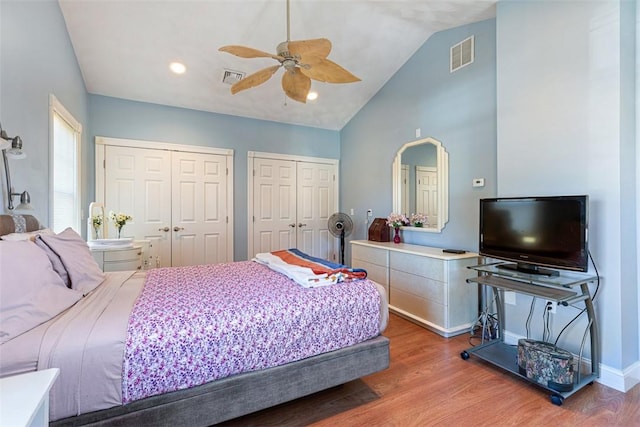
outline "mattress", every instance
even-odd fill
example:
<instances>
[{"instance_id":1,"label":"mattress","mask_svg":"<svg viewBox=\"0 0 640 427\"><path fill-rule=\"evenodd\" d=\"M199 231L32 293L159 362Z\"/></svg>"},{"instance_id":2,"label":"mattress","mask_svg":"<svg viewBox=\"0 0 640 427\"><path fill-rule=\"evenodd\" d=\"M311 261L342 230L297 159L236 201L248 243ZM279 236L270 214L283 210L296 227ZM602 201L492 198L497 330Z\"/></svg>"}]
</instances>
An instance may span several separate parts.
<instances>
[{"instance_id":1,"label":"mattress","mask_svg":"<svg viewBox=\"0 0 640 427\"><path fill-rule=\"evenodd\" d=\"M50 321L35 328L0 346L0 375L4 376L51 367L59 367L62 373L51 391L50 404L50 415L52 420L108 408L122 404L123 400L128 401L149 396L142 394L123 399L123 388L127 394L127 386L123 387L123 374L126 370L123 361L128 361L126 344L131 338L129 329L135 305L144 289L145 273L116 272L108 274L104 283L68 310ZM241 270L248 268L263 268L256 274L289 284L290 280L255 263L243 262L226 264L236 268L230 280L243 281ZM388 319L387 304L383 288L374 282L365 279L360 285L374 287L380 296L377 335L385 329ZM303 289L304 292L328 292L321 289ZM320 324L326 324L331 320L318 317ZM205 381L215 380L225 375L217 375ZM288 363L287 359L282 359L281 363ZM227 372L232 376L238 372ZM158 366L148 368L154 371Z\"/></svg>"}]
</instances>

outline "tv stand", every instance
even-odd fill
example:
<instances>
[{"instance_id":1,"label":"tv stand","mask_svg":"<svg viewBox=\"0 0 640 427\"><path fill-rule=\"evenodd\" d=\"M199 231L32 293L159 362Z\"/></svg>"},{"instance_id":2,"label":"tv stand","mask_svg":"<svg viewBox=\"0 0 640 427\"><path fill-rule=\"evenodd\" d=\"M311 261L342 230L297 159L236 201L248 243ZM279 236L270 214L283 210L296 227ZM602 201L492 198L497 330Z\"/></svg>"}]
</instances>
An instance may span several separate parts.
<instances>
[{"instance_id":1,"label":"tv stand","mask_svg":"<svg viewBox=\"0 0 640 427\"><path fill-rule=\"evenodd\" d=\"M523 263L505 263L503 264L498 264L497 268L515 271L527 274L539 275L544 276L559 276L559 271L545 268L542 268L531 264Z\"/></svg>"},{"instance_id":2,"label":"tv stand","mask_svg":"<svg viewBox=\"0 0 640 427\"><path fill-rule=\"evenodd\" d=\"M592 382L599 377L600 357L600 341L593 303L588 284L595 281L597 277L585 273L563 272L554 276L544 276L537 274L526 274L512 268L505 268L503 263L477 265L468 267L478 273L477 277L468 278L466 282L492 288L495 297L498 323L498 330L496 339L483 342L462 352L460 356L465 360L473 355L549 391L551 402L560 406L566 398ZM504 342L505 315L504 298L504 291L511 291L553 301L563 306L580 303L584 304L588 323L577 360L577 367L574 377L573 390L565 392L555 390L530 379L519 371L517 360L517 347ZM582 355L587 331L589 331L591 356L591 372L582 372Z\"/></svg>"}]
</instances>

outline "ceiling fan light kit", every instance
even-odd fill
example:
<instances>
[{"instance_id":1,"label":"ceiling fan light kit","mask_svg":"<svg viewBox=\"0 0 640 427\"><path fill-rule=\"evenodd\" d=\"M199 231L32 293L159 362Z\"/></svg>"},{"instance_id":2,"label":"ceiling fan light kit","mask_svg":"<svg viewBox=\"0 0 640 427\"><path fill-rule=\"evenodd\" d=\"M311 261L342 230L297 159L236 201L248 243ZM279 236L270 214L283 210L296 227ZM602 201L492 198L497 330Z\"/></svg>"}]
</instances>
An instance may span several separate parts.
<instances>
[{"instance_id":1,"label":"ceiling fan light kit","mask_svg":"<svg viewBox=\"0 0 640 427\"><path fill-rule=\"evenodd\" d=\"M305 104L311 87L311 79L328 83L350 83L360 81L360 79L339 65L327 58L332 48L331 42L325 38L294 41L290 41L289 0L287 0L287 41L278 44L275 55L249 47L237 45L222 46L219 50L244 58L258 58L269 57L277 60L280 64L262 69L248 76L231 86L232 94L257 86L269 80L281 66L285 69L281 84L286 95L290 98Z\"/></svg>"}]
</instances>

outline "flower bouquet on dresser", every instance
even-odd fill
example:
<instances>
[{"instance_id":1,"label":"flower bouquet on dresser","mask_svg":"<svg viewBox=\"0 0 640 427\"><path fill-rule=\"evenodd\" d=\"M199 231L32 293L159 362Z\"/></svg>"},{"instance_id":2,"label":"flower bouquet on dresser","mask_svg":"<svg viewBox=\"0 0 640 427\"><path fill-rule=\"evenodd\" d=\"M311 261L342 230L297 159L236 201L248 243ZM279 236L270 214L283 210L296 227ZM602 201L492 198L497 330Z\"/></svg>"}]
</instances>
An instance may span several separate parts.
<instances>
[{"instance_id":1,"label":"flower bouquet on dresser","mask_svg":"<svg viewBox=\"0 0 640 427\"><path fill-rule=\"evenodd\" d=\"M117 238L120 239L121 235L122 228L126 225L127 222L133 220L132 216L121 212L117 213L110 211L109 215L109 219L113 222L116 228L117 232Z\"/></svg>"},{"instance_id":2,"label":"flower bouquet on dresser","mask_svg":"<svg viewBox=\"0 0 640 427\"><path fill-rule=\"evenodd\" d=\"M395 233L393 239L394 243L399 244L401 241L399 233L401 225L402 226L410 224L404 214L391 213L387 218L387 223L390 227L394 228Z\"/></svg>"}]
</instances>

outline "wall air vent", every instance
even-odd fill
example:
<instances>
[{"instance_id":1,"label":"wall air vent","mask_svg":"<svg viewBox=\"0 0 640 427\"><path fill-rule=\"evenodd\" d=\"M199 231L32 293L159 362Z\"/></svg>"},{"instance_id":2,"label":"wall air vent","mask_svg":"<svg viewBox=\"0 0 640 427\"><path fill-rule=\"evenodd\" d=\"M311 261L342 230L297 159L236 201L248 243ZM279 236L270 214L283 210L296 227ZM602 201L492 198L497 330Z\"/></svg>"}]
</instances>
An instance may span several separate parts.
<instances>
[{"instance_id":1,"label":"wall air vent","mask_svg":"<svg viewBox=\"0 0 640 427\"><path fill-rule=\"evenodd\" d=\"M232 85L237 82L243 79L245 75L246 74L242 72L225 69L222 81L227 84Z\"/></svg>"},{"instance_id":2,"label":"wall air vent","mask_svg":"<svg viewBox=\"0 0 640 427\"><path fill-rule=\"evenodd\" d=\"M450 52L450 72L453 72L467 65L473 63L474 59L474 36L472 36L451 47Z\"/></svg>"}]
</instances>

